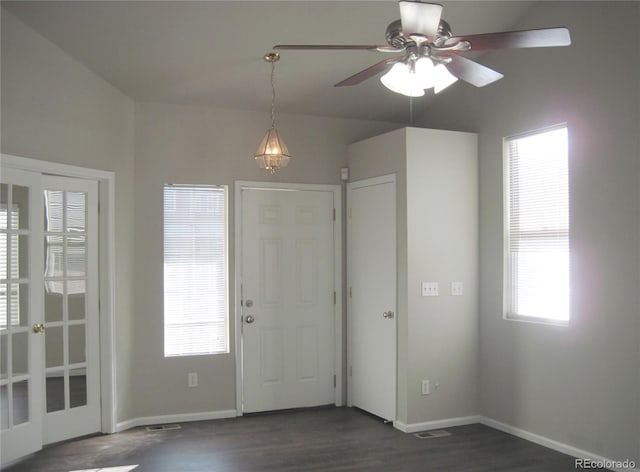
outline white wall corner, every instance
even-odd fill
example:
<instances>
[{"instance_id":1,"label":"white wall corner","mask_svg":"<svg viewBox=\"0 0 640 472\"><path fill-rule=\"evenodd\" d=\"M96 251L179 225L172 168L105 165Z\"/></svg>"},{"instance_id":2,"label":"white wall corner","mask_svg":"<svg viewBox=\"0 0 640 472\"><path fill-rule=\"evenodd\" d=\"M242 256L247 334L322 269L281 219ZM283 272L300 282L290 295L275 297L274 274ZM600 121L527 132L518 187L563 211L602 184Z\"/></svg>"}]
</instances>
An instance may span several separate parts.
<instances>
[{"instance_id":1,"label":"white wall corner","mask_svg":"<svg viewBox=\"0 0 640 472\"><path fill-rule=\"evenodd\" d=\"M221 410L205 412L178 414L135 418L117 423L116 432L121 432L135 427L142 426L162 424L184 422L211 420L231 418L235 418L237 416L237 412L234 408L233 410Z\"/></svg>"},{"instance_id":2,"label":"white wall corner","mask_svg":"<svg viewBox=\"0 0 640 472\"><path fill-rule=\"evenodd\" d=\"M476 415L473 416L450 418L425 422L405 424L405 423L398 421L394 421L394 427L399 430L405 433L414 433L431 430L480 423L480 417Z\"/></svg>"},{"instance_id":3,"label":"white wall corner","mask_svg":"<svg viewBox=\"0 0 640 472\"><path fill-rule=\"evenodd\" d=\"M506 424L484 416L479 416L479 422L484 425L501 431L562 453L569 455L578 459L586 459L596 463L605 464L610 470L624 472L639 472L640 464L634 463L634 468L622 468L609 465L623 462L623 460L606 458L588 451L583 450L537 434ZM579 470L578 466L575 470Z\"/></svg>"}]
</instances>

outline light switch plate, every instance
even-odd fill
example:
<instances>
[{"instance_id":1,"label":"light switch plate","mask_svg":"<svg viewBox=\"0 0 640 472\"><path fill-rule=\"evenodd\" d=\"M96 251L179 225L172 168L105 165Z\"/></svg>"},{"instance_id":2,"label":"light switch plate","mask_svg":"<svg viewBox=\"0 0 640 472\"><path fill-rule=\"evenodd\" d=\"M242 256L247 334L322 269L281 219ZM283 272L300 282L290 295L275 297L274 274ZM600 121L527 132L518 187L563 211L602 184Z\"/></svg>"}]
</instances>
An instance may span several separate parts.
<instances>
[{"instance_id":1,"label":"light switch plate","mask_svg":"<svg viewBox=\"0 0 640 472\"><path fill-rule=\"evenodd\" d=\"M438 296L439 294L439 286L438 282L422 282L422 296L425 297L434 296Z\"/></svg>"},{"instance_id":2,"label":"light switch plate","mask_svg":"<svg viewBox=\"0 0 640 472\"><path fill-rule=\"evenodd\" d=\"M463 283L461 282L452 282L451 285L451 295L454 296L459 296L463 295Z\"/></svg>"}]
</instances>

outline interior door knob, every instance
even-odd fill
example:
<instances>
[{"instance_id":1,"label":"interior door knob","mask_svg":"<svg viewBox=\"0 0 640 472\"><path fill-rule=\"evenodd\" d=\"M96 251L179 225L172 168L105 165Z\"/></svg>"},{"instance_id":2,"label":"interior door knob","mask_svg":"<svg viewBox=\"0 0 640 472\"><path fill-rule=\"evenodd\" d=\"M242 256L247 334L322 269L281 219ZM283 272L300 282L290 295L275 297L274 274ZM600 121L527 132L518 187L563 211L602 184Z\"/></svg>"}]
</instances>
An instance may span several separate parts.
<instances>
[{"instance_id":1,"label":"interior door knob","mask_svg":"<svg viewBox=\"0 0 640 472\"><path fill-rule=\"evenodd\" d=\"M37 323L32 326L33 333L43 333L45 330L45 328L44 324L40 323Z\"/></svg>"},{"instance_id":2,"label":"interior door knob","mask_svg":"<svg viewBox=\"0 0 640 472\"><path fill-rule=\"evenodd\" d=\"M394 312L392 311L387 311L383 313L383 317L389 319L394 318Z\"/></svg>"},{"instance_id":3,"label":"interior door knob","mask_svg":"<svg viewBox=\"0 0 640 472\"><path fill-rule=\"evenodd\" d=\"M254 322L255 320L254 316L250 315L247 315L245 318L245 322L248 324L250 324Z\"/></svg>"}]
</instances>

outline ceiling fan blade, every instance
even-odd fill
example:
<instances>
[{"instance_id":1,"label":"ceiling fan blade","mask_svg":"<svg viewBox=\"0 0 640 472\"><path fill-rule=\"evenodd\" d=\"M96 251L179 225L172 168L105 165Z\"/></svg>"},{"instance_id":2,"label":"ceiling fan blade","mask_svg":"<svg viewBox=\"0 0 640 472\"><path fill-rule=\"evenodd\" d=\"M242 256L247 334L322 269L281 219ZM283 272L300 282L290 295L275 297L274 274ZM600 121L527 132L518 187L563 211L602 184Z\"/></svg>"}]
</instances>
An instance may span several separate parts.
<instances>
[{"instance_id":1,"label":"ceiling fan blade","mask_svg":"<svg viewBox=\"0 0 640 472\"><path fill-rule=\"evenodd\" d=\"M530 30L492 33L451 37L445 42L445 46L452 45L460 41L468 41L471 45L471 51L506 48L523 48L567 46L571 44L571 40L569 30L564 27Z\"/></svg>"},{"instance_id":2,"label":"ceiling fan blade","mask_svg":"<svg viewBox=\"0 0 640 472\"><path fill-rule=\"evenodd\" d=\"M413 35L418 35L426 37L431 41L436 37L443 7L439 4L422 2L418 0L399 0L402 29L403 33L406 37Z\"/></svg>"},{"instance_id":3,"label":"ceiling fan blade","mask_svg":"<svg viewBox=\"0 0 640 472\"><path fill-rule=\"evenodd\" d=\"M494 82L504 77L503 74L471 60L463 56L453 55L450 62L445 66L451 74L477 87L482 87Z\"/></svg>"},{"instance_id":4,"label":"ceiling fan blade","mask_svg":"<svg viewBox=\"0 0 640 472\"><path fill-rule=\"evenodd\" d=\"M384 45L315 45L276 45L271 48L277 50L363 50L378 51L382 48L384 50L388 49L388 46Z\"/></svg>"},{"instance_id":5,"label":"ceiling fan blade","mask_svg":"<svg viewBox=\"0 0 640 472\"><path fill-rule=\"evenodd\" d=\"M379 62L361 71L338 83L333 86L338 87L355 85L359 84L368 79L384 71L392 64L401 60L401 58L390 58Z\"/></svg>"}]
</instances>

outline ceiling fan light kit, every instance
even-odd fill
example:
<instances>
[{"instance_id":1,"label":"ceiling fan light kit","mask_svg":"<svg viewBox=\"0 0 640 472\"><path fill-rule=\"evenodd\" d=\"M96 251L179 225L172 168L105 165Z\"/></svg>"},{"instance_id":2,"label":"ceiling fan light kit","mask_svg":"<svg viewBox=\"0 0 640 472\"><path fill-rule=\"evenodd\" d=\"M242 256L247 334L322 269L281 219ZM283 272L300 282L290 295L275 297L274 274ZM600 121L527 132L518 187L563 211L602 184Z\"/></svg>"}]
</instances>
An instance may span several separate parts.
<instances>
[{"instance_id":1,"label":"ceiling fan light kit","mask_svg":"<svg viewBox=\"0 0 640 472\"><path fill-rule=\"evenodd\" d=\"M271 128L267 130L254 156L256 162L259 167L268 171L273 174L279 169L287 166L291 157L288 149L284 141L281 137L275 125L275 89L274 80L275 64L280 58L280 54L271 52L265 55L264 60L272 65L270 80L272 90L271 111Z\"/></svg>"},{"instance_id":2,"label":"ceiling fan light kit","mask_svg":"<svg viewBox=\"0 0 640 472\"><path fill-rule=\"evenodd\" d=\"M431 59L427 57L422 57L415 61L410 61L409 63L401 62L394 64L389 71L380 78L383 85L392 91L410 97L419 97L424 95L426 90L433 88L435 93L438 93L459 80L447 70L444 64L439 64L435 65Z\"/></svg>"},{"instance_id":3,"label":"ceiling fan light kit","mask_svg":"<svg viewBox=\"0 0 640 472\"><path fill-rule=\"evenodd\" d=\"M383 85L394 92L412 97L424 96L426 90L433 88L436 94L460 79L477 87L483 87L502 78L502 74L461 55L466 52L493 49L567 46L571 44L569 30L564 27L458 36L453 35L450 25L441 18L443 5L417 0L399 0L400 19L389 23L385 35L387 45L275 45L274 50L362 50L387 53L401 53L401 56L385 59L336 84L336 87L356 85L381 73L385 73L380 79Z\"/></svg>"}]
</instances>

